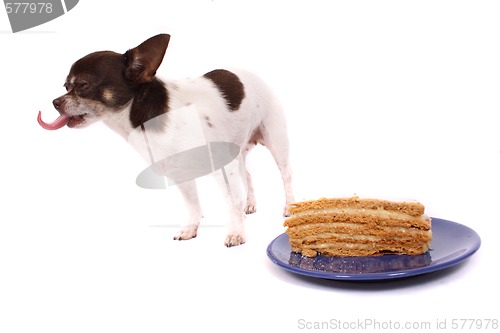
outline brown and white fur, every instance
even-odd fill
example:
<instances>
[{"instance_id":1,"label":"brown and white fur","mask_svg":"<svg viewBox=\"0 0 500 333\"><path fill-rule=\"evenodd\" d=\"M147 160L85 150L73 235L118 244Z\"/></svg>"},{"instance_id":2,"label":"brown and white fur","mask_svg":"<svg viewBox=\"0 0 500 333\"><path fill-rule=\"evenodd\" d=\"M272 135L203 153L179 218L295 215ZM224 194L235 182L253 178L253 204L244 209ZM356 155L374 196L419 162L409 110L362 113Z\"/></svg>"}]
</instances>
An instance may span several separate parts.
<instances>
[{"instance_id":1,"label":"brown and white fur","mask_svg":"<svg viewBox=\"0 0 500 333\"><path fill-rule=\"evenodd\" d=\"M162 34L153 37L123 54L107 51L91 53L73 64L65 84L67 93L52 102L61 115L69 116L68 127L81 128L100 120L127 140L150 162L150 153L142 140L129 140L133 131L146 131L150 141L154 142L156 150L162 150L163 156L176 153L189 146L201 124L204 135L208 141L231 142L241 147L241 156L225 167L226 178L218 171L214 172L226 196L229 207L230 218L225 245L229 247L245 243L244 223L245 215L257 211L251 178L244 165L246 155L257 144L262 144L270 150L282 174L287 205L294 201L291 185L291 174L289 160L289 150L285 118L280 104L263 81L248 72L236 70L216 70L197 78L169 82L156 77L156 72L162 61L170 39L170 35ZM185 200L190 216L173 239L184 240L196 237L202 215L195 180L177 185ZM194 106L201 119L196 125L188 121L182 110ZM153 119L161 119L146 128L142 125ZM246 203L240 183L242 179L246 192Z\"/></svg>"}]
</instances>

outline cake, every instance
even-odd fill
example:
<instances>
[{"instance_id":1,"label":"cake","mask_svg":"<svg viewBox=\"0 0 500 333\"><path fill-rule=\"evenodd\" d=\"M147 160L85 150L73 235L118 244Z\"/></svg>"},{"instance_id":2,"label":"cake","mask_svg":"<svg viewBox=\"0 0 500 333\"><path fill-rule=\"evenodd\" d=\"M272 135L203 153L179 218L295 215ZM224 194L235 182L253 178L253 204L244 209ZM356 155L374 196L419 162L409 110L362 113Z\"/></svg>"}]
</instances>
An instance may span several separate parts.
<instances>
[{"instance_id":1,"label":"cake","mask_svg":"<svg viewBox=\"0 0 500 333\"><path fill-rule=\"evenodd\" d=\"M316 200L298 202L287 207L290 215L284 222L291 246L293 252L301 254L306 257L314 257L318 254L329 256L368 256L388 254L396 254L419 255L428 251L432 237L431 220L424 212L425 208L421 203L414 201L394 201L374 199L366 199L355 196L346 198L323 198Z\"/></svg>"}]
</instances>

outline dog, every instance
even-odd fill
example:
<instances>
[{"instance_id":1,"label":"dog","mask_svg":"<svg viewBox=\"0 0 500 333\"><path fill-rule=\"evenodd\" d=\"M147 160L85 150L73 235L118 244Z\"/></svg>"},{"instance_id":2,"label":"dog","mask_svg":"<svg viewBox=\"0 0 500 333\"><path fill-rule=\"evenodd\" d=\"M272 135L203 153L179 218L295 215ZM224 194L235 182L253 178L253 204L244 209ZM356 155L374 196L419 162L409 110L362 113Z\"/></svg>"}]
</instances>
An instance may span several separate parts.
<instances>
[{"instance_id":1,"label":"dog","mask_svg":"<svg viewBox=\"0 0 500 333\"><path fill-rule=\"evenodd\" d=\"M194 142L200 127L207 142L228 142L238 147L238 156L220 171L213 172L221 186L228 204L230 220L224 244L228 247L240 245L246 242L244 227L245 215L256 212L256 201L251 177L245 166L245 159L250 150L258 144L262 144L269 149L281 173L285 192L285 216L287 206L294 201L291 180L291 171L289 159L289 144L284 113L277 99L263 81L249 72L238 70L217 69L195 78L173 81L167 81L157 77L156 73L162 62L170 40L170 34L158 34L122 54L110 51L93 52L73 63L64 85L68 92L52 101L60 116L54 123L45 123L39 118L40 125L48 129L55 129L65 126L72 128L83 128L100 120L131 143L149 162L154 163L151 145L164 156L170 156L198 144ZM196 237L202 214L194 179L177 184L189 212L187 221L183 222L174 239L185 240ZM159 162L156 166L156 171L166 175L169 165ZM189 120L187 116L189 107L199 116L199 122ZM133 133L143 133L145 140L129 140Z\"/></svg>"}]
</instances>

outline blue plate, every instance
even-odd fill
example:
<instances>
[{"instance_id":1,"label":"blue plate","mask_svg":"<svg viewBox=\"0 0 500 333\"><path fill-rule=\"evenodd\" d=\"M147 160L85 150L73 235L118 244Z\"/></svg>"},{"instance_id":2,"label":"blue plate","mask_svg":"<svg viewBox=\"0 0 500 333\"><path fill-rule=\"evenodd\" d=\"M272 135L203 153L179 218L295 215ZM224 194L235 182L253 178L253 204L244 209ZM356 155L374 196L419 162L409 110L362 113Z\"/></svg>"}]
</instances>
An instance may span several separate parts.
<instances>
[{"instance_id":1,"label":"blue plate","mask_svg":"<svg viewBox=\"0 0 500 333\"><path fill-rule=\"evenodd\" d=\"M481 242L479 235L473 230L459 223L437 218L432 218L433 239L429 251L424 254L415 256L401 255L391 255L360 257L331 257L319 255L313 258L304 257L299 254L292 252L287 233L281 234L268 245L267 253L272 262L285 269L294 273L312 277L336 280L383 280L408 277L432 272L444 269L457 264L468 258L479 249Z\"/></svg>"}]
</instances>

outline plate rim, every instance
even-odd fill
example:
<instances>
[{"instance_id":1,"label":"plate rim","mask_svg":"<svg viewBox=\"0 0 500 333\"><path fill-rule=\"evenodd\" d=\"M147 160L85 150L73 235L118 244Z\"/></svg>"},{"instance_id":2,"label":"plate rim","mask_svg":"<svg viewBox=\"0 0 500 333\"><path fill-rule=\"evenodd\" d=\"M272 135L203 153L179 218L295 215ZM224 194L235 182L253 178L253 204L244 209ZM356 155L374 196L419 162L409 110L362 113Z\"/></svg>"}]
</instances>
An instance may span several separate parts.
<instances>
[{"instance_id":1,"label":"plate rim","mask_svg":"<svg viewBox=\"0 0 500 333\"><path fill-rule=\"evenodd\" d=\"M332 280L365 281L389 280L414 276L425 274L445 269L451 267L460 263L467 259L479 250L481 243L481 239L477 232L471 228L462 224L452 221L435 217L431 217L433 223L445 224L457 228L461 228L465 229L472 234L473 239L471 239L472 246L469 247L457 257L432 265L411 269L387 272L367 273L340 273L319 271L309 270L293 266L284 262L273 253L273 245L282 238L288 236L285 232L279 235L270 242L266 250L268 258L276 265L290 272L305 276Z\"/></svg>"}]
</instances>

